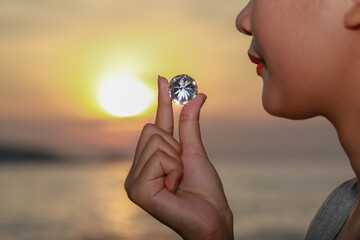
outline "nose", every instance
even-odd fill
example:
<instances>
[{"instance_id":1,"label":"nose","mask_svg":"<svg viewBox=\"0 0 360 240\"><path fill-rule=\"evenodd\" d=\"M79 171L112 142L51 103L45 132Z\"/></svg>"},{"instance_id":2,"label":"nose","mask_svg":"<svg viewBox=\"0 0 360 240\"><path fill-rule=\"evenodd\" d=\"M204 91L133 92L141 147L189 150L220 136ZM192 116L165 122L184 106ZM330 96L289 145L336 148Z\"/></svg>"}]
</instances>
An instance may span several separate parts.
<instances>
[{"instance_id":1,"label":"nose","mask_svg":"<svg viewBox=\"0 0 360 240\"><path fill-rule=\"evenodd\" d=\"M251 16L252 0L250 0L248 4L246 6L238 15L236 19L236 26L238 30L242 33L246 35L252 35L251 22Z\"/></svg>"}]
</instances>

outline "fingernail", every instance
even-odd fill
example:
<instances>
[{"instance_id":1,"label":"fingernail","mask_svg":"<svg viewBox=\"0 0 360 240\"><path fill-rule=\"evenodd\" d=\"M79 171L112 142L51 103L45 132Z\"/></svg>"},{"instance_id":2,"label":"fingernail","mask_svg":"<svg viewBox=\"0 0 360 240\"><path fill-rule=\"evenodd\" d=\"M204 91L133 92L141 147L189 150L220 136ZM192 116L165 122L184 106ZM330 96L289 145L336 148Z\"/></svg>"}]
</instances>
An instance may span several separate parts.
<instances>
[{"instance_id":1,"label":"fingernail","mask_svg":"<svg viewBox=\"0 0 360 240\"><path fill-rule=\"evenodd\" d=\"M161 76L159 74L158 76L158 88L160 88L160 80Z\"/></svg>"},{"instance_id":2,"label":"fingernail","mask_svg":"<svg viewBox=\"0 0 360 240\"><path fill-rule=\"evenodd\" d=\"M205 102L207 98L207 97L204 93L204 98L202 103L201 106L202 107Z\"/></svg>"}]
</instances>

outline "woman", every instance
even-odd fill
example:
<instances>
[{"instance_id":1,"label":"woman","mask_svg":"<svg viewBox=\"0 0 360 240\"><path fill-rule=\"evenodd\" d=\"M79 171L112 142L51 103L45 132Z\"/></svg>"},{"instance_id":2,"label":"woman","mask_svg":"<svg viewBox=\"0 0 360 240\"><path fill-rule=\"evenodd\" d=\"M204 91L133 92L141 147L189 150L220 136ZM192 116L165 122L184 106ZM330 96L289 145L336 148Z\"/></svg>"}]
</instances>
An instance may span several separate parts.
<instances>
[{"instance_id":1,"label":"woman","mask_svg":"<svg viewBox=\"0 0 360 240\"><path fill-rule=\"evenodd\" d=\"M263 105L266 111L272 115L292 119L305 119L317 116L323 116L329 120L337 130L340 141L349 158L357 179L360 175L360 118L360 0L303 0L299 1L279 0L251 0L236 18L236 26L241 33L253 36L248 54L252 62L258 64L258 74L263 78ZM168 82L164 77L158 77L159 93L158 106L155 124L147 124L144 128L139 140L132 167L124 185L129 198L160 221L173 229L185 239L233 239L233 217L227 202L219 176L207 157L206 152L201 140L199 121L200 108L207 98L204 94L200 94L183 107L180 117L179 135L180 143L173 136L173 119L172 106L168 94ZM360 239L360 207L358 203L358 188L356 179L340 186L328 199L315 217L307 235L307 239Z\"/></svg>"}]
</instances>

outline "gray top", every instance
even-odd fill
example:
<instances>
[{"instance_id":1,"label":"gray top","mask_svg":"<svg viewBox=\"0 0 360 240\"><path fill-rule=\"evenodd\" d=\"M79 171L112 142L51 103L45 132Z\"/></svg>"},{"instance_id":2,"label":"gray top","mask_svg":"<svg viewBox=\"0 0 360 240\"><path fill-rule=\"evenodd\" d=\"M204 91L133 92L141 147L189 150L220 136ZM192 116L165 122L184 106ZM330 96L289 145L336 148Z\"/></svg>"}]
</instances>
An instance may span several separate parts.
<instances>
[{"instance_id":1,"label":"gray top","mask_svg":"<svg viewBox=\"0 0 360 240\"><path fill-rule=\"evenodd\" d=\"M345 223L358 199L358 194L357 179L355 178L345 182L338 187L330 194L321 207L312 221L307 233L305 240L330 240L335 239L338 234Z\"/></svg>"}]
</instances>

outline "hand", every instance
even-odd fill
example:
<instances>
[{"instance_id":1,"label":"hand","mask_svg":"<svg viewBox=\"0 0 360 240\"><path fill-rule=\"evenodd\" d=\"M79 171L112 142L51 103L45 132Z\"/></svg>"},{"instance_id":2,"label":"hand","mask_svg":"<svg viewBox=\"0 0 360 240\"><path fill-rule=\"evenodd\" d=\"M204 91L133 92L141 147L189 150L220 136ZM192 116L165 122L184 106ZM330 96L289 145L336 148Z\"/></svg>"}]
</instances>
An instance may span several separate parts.
<instances>
[{"instance_id":1,"label":"hand","mask_svg":"<svg viewBox=\"0 0 360 240\"><path fill-rule=\"evenodd\" d=\"M159 91L157 112L155 124L146 124L139 139L133 163L125 183L125 188L130 199L154 217L174 230L185 239L233 239L233 218L224 193L221 181L215 169L208 158L201 140L199 120L200 109L206 99L205 94L199 94L182 108L179 121L179 130L180 144L173 136L173 118L172 103L169 97L168 81L164 78L159 76L158 83Z\"/></svg>"}]
</instances>

